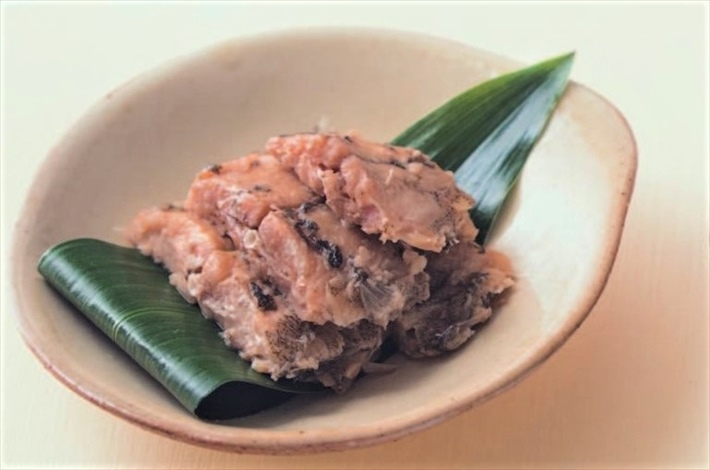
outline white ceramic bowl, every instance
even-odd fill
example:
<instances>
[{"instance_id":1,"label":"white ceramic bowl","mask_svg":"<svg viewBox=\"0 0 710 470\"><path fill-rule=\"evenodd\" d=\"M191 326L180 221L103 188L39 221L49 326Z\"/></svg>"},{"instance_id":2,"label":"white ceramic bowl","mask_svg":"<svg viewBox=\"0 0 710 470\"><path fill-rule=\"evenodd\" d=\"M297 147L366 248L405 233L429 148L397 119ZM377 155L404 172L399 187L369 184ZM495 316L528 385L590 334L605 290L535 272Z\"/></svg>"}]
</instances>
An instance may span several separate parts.
<instances>
[{"instance_id":1,"label":"white ceramic bowl","mask_svg":"<svg viewBox=\"0 0 710 470\"><path fill-rule=\"evenodd\" d=\"M13 254L13 281L19 307L19 326L28 345L49 371L77 393L106 410L150 430L199 445L242 452L285 453L345 449L395 439L424 428L471 408L516 383L554 352L583 321L603 289L617 251L636 170L635 140L622 116L613 106L585 87L571 83L545 135L531 157L492 244L510 257L519 280L509 301L483 330L459 352L435 360L419 361L393 358L399 369L391 375L364 377L346 396L302 397L265 412L221 424L202 422L188 413L163 389L45 284L35 270L39 255L52 244L74 237L95 237L124 244L119 230L139 208L183 198L194 174L208 163L219 162L261 148L268 136L312 129L324 116L336 130L358 130L369 139L386 141L447 99L477 83L524 65L492 54L444 40L410 34L367 30L325 30L292 32L228 42L140 77L108 94L75 125L49 155L35 181L16 230Z\"/></svg>"}]
</instances>

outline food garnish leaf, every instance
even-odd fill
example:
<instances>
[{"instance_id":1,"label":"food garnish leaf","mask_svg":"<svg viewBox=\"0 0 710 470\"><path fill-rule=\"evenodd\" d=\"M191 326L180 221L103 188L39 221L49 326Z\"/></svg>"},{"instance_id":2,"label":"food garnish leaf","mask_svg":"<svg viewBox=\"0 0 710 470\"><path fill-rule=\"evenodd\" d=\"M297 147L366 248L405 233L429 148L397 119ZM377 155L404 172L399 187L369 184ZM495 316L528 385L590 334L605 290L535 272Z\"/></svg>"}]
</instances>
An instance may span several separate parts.
<instances>
[{"instance_id":1,"label":"food garnish leaf","mask_svg":"<svg viewBox=\"0 0 710 470\"><path fill-rule=\"evenodd\" d=\"M199 308L186 302L169 282L167 271L136 250L92 239L76 239L61 243L47 250L39 261L38 269L48 282L172 394L187 409L200 418L214 420L229 419L258 411L282 402L295 394L320 391L323 387L281 380L276 381L256 372L221 340L217 326L202 316ZM566 85L573 58L571 53L485 82L457 96L417 122L392 141L396 145L415 147L432 157L443 168L454 171L459 185L476 199L477 203L471 214L479 230L479 243L483 243L534 145L540 137Z\"/></svg>"},{"instance_id":2,"label":"food garnish leaf","mask_svg":"<svg viewBox=\"0 0 710 470\"><path fill-rule=\"evenodd\" d=\"M288 381L275 381L255 371L221 340L218 326L203 317L198 307L187 302L168 281L168 272L135 249L123 247L93 239L73 239L52 247L40 259L38 269L48 282L90 319L96 326L166 388L189 410L204 419L227 419L252 413L282 402L296 393L320 391L323 387Z\"/></svg>"},{"instance_id":3,"label":"food garnish leaf","mask_svg":"<svg viewBox=\"0 0 710 470\"><path fill-rule=\"evenodd\" d=\"M566 86L575 54L569 53L487 81L457 96L418 121L393 140L391 144L416 148L428 155L444 169L454 171L457 183L475 199L476 204L470 213L479 232L477 242L484 244L510 190L514 185L533 147L541 136Z\"/></svg>"}]
</instances>

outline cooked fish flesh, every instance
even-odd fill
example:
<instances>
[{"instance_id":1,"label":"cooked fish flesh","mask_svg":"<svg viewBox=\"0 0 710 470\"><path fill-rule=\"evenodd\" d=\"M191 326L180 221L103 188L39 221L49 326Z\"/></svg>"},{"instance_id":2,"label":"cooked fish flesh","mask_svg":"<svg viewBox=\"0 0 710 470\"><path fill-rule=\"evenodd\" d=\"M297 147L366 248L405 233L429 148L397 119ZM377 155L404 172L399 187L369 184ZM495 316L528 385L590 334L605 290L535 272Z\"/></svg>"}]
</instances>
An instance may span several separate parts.
<instances>
[{"instance_id":1,"label":"cooked fish flesh","mask_svg":"<svg viewBox=\"0 0 710 470\"><path fill-rule=\"evenodd\" d=\"M359 225L364 232L378 235L382 241L403 242L417 249L438 252L454 243L475 239L477 231L467 212L474 205L474 200L456 186L452 173L444 171L418 150L368 142L356 135L318 134L301 134L271 138L265 149L294 170L300 179L314 191L325 196L327 204L341 217L347 221Z\"/></svg>"},{"instance_id":2,"label":"cooked fish flesh","mask_svg":"<svg viewBox=\"0 0 710 470\"><path fill-rule=\"evenodd\" d=\"M151 209L141 212L134 220L128 230L130 237L144 253L150 254L165 265L172 272L170 280L183 294L185 298L198 303L205 317L212 319L220 326L225 342L238 350L243 359L250 360L254 369L277 378L282 377L317 380L339 391L345 390L360 371L362 364L370 361L382 342L386 328L365 320L358 320L342 328L329 321L319 324L302 320L296 315L288 297L272 284L266 273L252 269L245 252L225 249L229 247L214 229L185 211ZM178 256L189 251L194 253L193 257Z\"/></svg>"},{"instance_id":3,"label":"cooked fish flesh","mask_svg":"<svg viewBox=\"0 0 710 470\"><path fill-rule=\"evenodd\" d=\"M156 261L163 264L170 272L170 281L187 300L194 301L187 288L188 276L200 270L210 255L216 251L234 249L230 239L222 237L208 222L179 207L170 205L163 208L152 208L144 210L137 214L127 227L126 232L128 239L144 254L150 256Z\"/></svg>"},{"instance_id":4,"label":"cooked fish flesh","mask_svg":"<svg viewBox=\"0 0 710 470\"><path fill-rule=\"evenodd\" d=\"M197 174L182 205L142 210L127 227L129 241L170 271L170 280L188 301L197 303L205 316L220 325L225 343L234 349L258 371L279 378L319 382L342 393L358 375L374 361L385 338L390 335L404 353L413 357L434 356L461 346L491 314L492 300L512 284L512 278L474 239L477 232L467 213L474 201L455 186L453 177L416 150L368 142L356 135L306 134L272 138L262 152L210 167Z\"/></svg>"},{"instance_id":5,"label":"cooked fish flesh","mask_svg":"<svg viewBox=\"0 0 710 470\"><path fill-rule=\"evenodd\" d=\"M318 199L317 195L300 182L294 173L274 158L263 154L249 154L251 155L218 165L213 165L200 172L191 185L185 204L187 210L210 223L238 244L245 228L257 228L265 216L275 207L284 209L297 207L306 202Z\"/></svg>"},{"instance_id":6,"label":"cooked fish flesh","mask_svg":"<svg viewBox=\"0 0 710 470\"><path fill-rule=\"evenodd\" d=\"M476 327L488 320L492 313L493 302L502 292L513 285L512 275L495 258L474 242L464 242L453 246L445 252L427 254L428 263L426 271L430 278L431 295L427 300L409 309L392 323L391 332L399 350L411 357L417 358L437 355L457 349L472 337Z\"/></svg>"}]
</instances>

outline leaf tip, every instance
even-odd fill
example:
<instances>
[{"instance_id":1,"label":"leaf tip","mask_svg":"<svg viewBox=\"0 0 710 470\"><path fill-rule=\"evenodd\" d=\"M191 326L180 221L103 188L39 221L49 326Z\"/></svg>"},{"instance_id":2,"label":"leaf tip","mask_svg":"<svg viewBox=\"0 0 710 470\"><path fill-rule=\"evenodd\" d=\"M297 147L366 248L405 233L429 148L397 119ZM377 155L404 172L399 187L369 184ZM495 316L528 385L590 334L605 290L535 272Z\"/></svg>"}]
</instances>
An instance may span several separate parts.
<instances>
[{"instance_id":1,"label":"leaf tip","mask_svg":"<svg viewBox=\"0 0 710 470\"><path fill-rule=\"evenodd\" d=\"M564 62L566 62L571 66L575 59L576 55L576 50L572 50L572 51L562 55L561 58Z\"/></svg>"},{"instance_id":2,"label":"leaf tip","mask_svg":"<svg viewBox=\"0 0 710 470\"><path fill-rule=\"evenodd\" d=\"M573 50L566 53L557 56L550 59L545 62L556 67L561 66L571 67L571 66L574 61L577 51Z\"/></svg>"},{"instance_id":3,"label":"leaf tip","mask_svg":"<svg viewBox=\"0 0 710 470\"><path fill-rule=\"evenodd\" d=\"M573 50L549 59L541 63L542 68L559 76L559 77L564 77L565 82L567 80L570 74L576 54L576 50Z\"/></svg>"}]
</instances>

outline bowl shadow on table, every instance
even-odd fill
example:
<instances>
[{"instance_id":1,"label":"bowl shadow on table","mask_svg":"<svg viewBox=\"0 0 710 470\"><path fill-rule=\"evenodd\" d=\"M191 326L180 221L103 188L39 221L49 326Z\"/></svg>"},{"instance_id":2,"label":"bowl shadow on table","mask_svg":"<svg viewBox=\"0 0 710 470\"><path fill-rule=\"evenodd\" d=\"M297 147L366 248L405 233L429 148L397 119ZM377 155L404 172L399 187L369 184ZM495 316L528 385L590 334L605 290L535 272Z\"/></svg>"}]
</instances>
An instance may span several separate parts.
<instances>
[{"instance_id":1,"label":"bowl shadow on table","mask_svg":"<svg viewBox=\"0 0 710 470\"><path fill-rule=\"evenodd\" d=\"M659 286L663 270L673 264L685 266L696 253L698 237L684 224L659 223L659 212L663 204L650 204L651 197L658 201L660 192L643 185L636 190L629 211L618 257L605 290L588 321L566 350L565 359L550 364L561 379L554 384L561 407L570 411L564 418L577 433L577 437L595 445L596 461L602 453L607 455L606 465L618 466L623 463L641 466L644 461L649 467L688 454L687 442L682 437L691 421L690 415L707 414L707 390L703 392L698 374L695 385L689 376L689 363L700 364L702 356L707 358L707 315L703 326L697 323L700 316L692 313L691 301L703 288L707 293L707 285L689 279L677 284L682 290ZM629 442L625 435L635 435L635 442L644 442L642 455L622 447ZM696 322L697 333L689 337L679 322ZM658 250L657 240L664 240L671 249ZM699 463L689 461L672 464L689 468ZM705 410L698 409L699 397L704 396ZM601 424L606 431L600 437L598 428ZM707 377L707 365L701 372ZM585 401L585 407L574 406Z\"/></svg>"},{"instance_id":2,"label":"bowl shadow on table","mask_svg":"<svg viewBox=\"0 0 710 470\"><path fill-rule=\"evenodd\" d=\"M673 462L673 466L695 467L699 463L688 456L687 443L680 432L698 410L698 387L677 387L667 374L690 357L701 357L699 341L681 346L686 340L676 326L678 319L670 309L679 309L678 293L671 290L655 292L653 285L647 283L665 262L682 262L698 243L688 235L692 232L671 224L658 224L658 213L650 203L644 206L632 203L629 212L617 260L601 297L579 329L555 354L517 387L467 413L437 427L436 432L424 432L392 445L409 450L416 447L422 468L435 460L435 456L460 452L461 458L474 455L481 466L539 466L543 468L563 467L572 465L614 467L631 466L635 468ZM661 230L660 239L673 241L676 250L666 251L664 263L648 254L656 251L653 238L645 234ZM365 453L360 451L359 457L379 464L402 461L393 457L392 446ZM629 445L630 434L638 445ZM479 447L471 442L483 442Z\"/></svg>"},{"instance_id":3,"label":"bowl shadow on table","mask_svg":"<svg viewBox=\"0 0 710 470\"><path fill-rule=\"evenodd\" d=\"M690 344L680 346L684 340L674 325L679 319L658 304L676 305L675 292L669 290L666 295L653 295L653 286L640 282L658 270L658 259L647 255L655 250L654 239L644 234L660 231L669 232L662 238L668 240L676 234L673 244L677 247L693 247L693 240L676 238L686 236L688 232L669 225L658 226L658 217L651 205L639 206L632 204L617 261L601 298L579 330L551 359L519 387L441 427L450 450L478 440L489 444L467 454L475 454L484 468L487 462L507 462L511 468L522 463L543 468L559 468L572 465L612 468L669 466L694 467L699 463L688 458L682 431L689 422L691 413L697 413L698 390L687 386L677 387L667 372L679 369L680 349L694 357ZM433 434L415 437L422 453L435 452L443 441ZM462 428L470 429L470 433L459 434L452 432ZM679 253L668 251L668 257L678 257ZM685 460L672 460L685 455ZM634 436L632 446L628 436Z\"/></svg>"}]
</instances>

